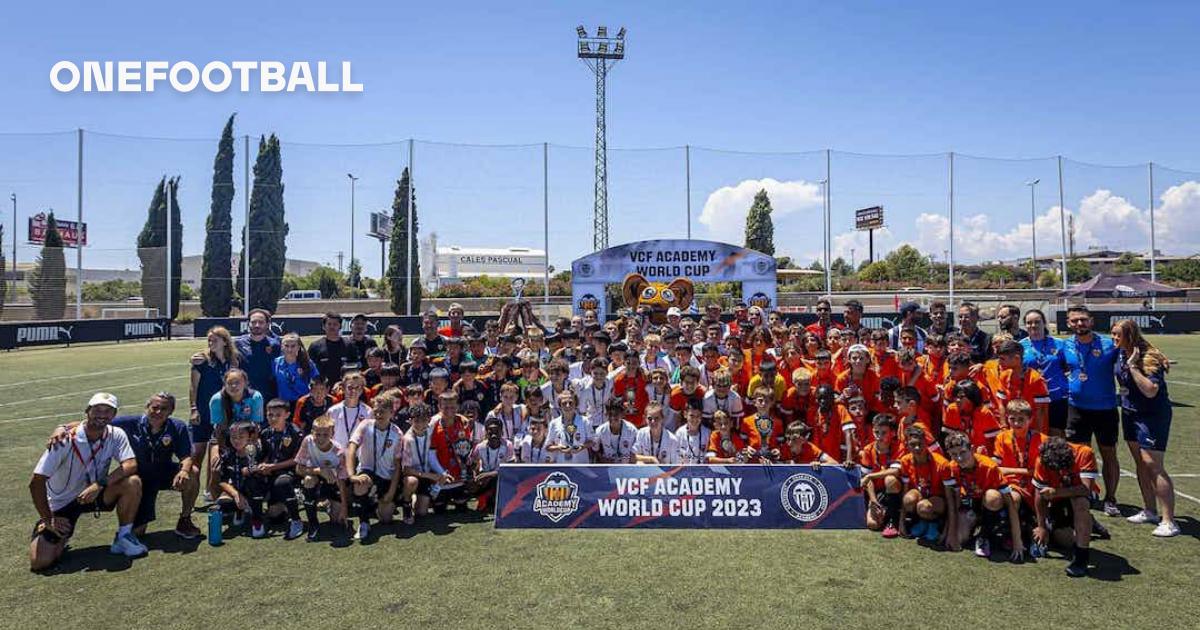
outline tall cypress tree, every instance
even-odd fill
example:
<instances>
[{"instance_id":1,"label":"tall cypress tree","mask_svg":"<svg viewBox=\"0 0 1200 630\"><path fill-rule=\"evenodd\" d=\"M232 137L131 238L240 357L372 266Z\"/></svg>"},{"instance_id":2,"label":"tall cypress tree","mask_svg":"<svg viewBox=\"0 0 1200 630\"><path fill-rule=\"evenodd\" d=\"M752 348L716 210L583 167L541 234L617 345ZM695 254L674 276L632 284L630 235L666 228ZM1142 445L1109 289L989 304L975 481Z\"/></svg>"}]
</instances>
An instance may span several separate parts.
<instances>
[{"instance_id":1,"label":"tall cypress tree","mask_svg":"<svg viewBox=\"0 0 1200 630\"><path fill-rule=\"evenodd\" d=\"M411 286L413 313L420 310L421 289L419 263L416 259L417 245L418 222L415 201L415 192L410 194L411 183L409 170L405 168L400 179L397 183L392 209L393 228L390 241L390 251L387 278L390 289L390 306L393 313L400 314L407 314L408 296L408 287ZM412 240L414 257L410 278L409 274L408 243L409 236L408 221L409 201L412 200Z\"/></svg>"},{"instance_id":2,"label":"tall cypress tree","mask_svg":"<svg viewBox=\"0 0 1200 630\"><path fill-rule=\"evenodd\" d=\"M182 226L178 198L179 177L160 180L155 190L144 226L137 239L138 254L142 269L142 295L145 308L156 308L163 317L167 314L167 191L170 190L171 208L171 266L170 313L177 316L180 297L182 250Z\"/></svg>"},{"instance_id":3,"label":"tall cypress tree","mask_svg":"<svg viewBox=\"0 0 1200 630\"><path fill-rule=\"evenodd\" d=\"M260 138L259 150L254 169L254 184L251 196L249 223L251 295L243 298L244 310L263 308L274 312L282 295L283 275L286 259L286 237L289 230L285 220L280 146L278 138L273 134L268 138ZM245 273L245 236L243 236L243 246L239 264L239 277Z\"/></svg>"},{"instance_id":4,"label":"tall cypress tree","mask_svg":"<svg viewBox=\"0 0 1200 630\"><path fill-rule=\"evenodd\" d=\"M231 263L232 257L232 203L235 191L233 178L234 156L233 124L236 114L230 116L223 130L214 161L210 213L206 221L206 235L201 274L201 308L204 315L210 317L227 317L232 307L233 287Z\"/></svg>"},{"instance_id":5,"label":"tall cypress tree","mask_svg":"<svg viewBox=\"0 0 1200 630\"><path fill-rule=\"evenodd\" d=\"M773 256L775 252L773 241L773 225L771 217L772 207L767 193L764 188L757 193L747 216L745 232L745 247Z\"/></svg>"},{"instance_id":6,"label":"tall cypress tree","mask_svg":"<svg viewBox=\"0 0 1200 630\"><path fill-rule=\"evenodd\" d=\"M65 311L66 299L66 267L63 243L53 212L47 216L47 229L45 240L30 280L30 291L37 318L43 320L62 319Z\"/></svg>"}]
</instances>

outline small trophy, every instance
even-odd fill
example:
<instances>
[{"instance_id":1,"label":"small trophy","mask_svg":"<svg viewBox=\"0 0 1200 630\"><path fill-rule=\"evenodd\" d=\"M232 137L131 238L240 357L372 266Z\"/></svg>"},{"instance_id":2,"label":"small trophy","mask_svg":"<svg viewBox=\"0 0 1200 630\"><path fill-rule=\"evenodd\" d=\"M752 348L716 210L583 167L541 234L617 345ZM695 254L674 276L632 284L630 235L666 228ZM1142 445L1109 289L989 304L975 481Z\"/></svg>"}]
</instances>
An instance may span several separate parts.
<instances>
[{"instance_id":1,"label":"small trophy","mask_svg":"<svg viewBox=\"0 0 1200 630\"><path fill-rule=\"evenodd\" d=\"M764 460L768 458L771 450L770 445L770 439L772 432L773 424L772 419L768 416L757 416L755 422L755 428L760 437L760 443L759 456Z\"/></svg>"}]
</instances>

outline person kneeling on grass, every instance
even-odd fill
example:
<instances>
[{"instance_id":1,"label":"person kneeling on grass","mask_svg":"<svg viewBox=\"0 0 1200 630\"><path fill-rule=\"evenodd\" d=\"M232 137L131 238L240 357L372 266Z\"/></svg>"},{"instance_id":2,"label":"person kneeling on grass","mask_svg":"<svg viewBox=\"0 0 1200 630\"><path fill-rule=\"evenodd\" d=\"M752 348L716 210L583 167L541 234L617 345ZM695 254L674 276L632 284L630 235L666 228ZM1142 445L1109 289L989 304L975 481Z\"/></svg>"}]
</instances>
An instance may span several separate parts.
<instances>
[{"instance_id":1,"label":"person kneeling on grass","mask_svg":"<svg viewBox=\"0 0 1200 630\"><path fill-rule=\"evenodd\" d=\"M344 449L333 440L335 422L326 414L313 419L311 434L305 437L295 458L297 474L302 478L301 482L307 523L307 540L314 543L317 539L319 523L317 506L320 501L329 501L330 521L342 525L346 523L348 489Z\"/></svg>"},{"instance_id":2,"label":"person kneeling on grass","mask_svg":"<svg viewBox=\"0 0 1200 630\"><path fill-rule=\"evenodd\" d=\"M470 493L477 497L476 511L495 513L494 498L499 468L502 463L514 461L514 448L511 442L502 436L505 431L504 422L499 417L491 416L484 422L484 431L486 438L474 447L467 464L473 471L470 483Z\"/></svg>"},{"instance_id":3,"label":"person kneeling on grass","mask_svg":"<svg viewBox=\"0 0 1200 630\"><path fill-rule=\"evenodd\" d=\"M1070 443L1060 437L1049 437L1040 446L1039 458L1034 469L1033 484L1037 491L1035 502L1037 525L1033 533L1035 547L1031 549L1031 555L1038 557L1044 556L1046 547L1052 542L1065 547L1073 538L1073 557L1065 572L1071 577L1082 577L1087 575L1093 519L1089 511L1089 490L1087 479L1096 477L1097 471L1094 455L1090 447Z\"/></svg>"},{"instance_id":4,"label":"person kneeling on grass","mask_svg":"<svg viewBox=\"0 0 1200 630\"><path fill-rule=\"evenodd\" d=\"M220 493L217 499L217 504L222 512L233 513L233 526L242 526L246 514L250 514L251 537L262 538L266 535L263 504L271 490L270 483L266 477L256 473L261 452L258 442L258 427L251 422L235 422L228 430L229 447L223 452L218 462L218 488Z\"/></svg>"},{"instance_id":5,"label":"person kneeling on grass","mask_svg":"<svg viewBox=\"0 0 1200 630\"><path fill-rule=\"evenodd\" d=\"M904 437L908 452L900 458L898 472L904 485L904 494L902 500L902 509L904 517L901 521L901 534L923 539L929 542L944 542L946 537L940 526L948 506L952 505L956 490L948 461L942 456L929 450L924 429L919 426L912 426L905 430ZM909 527L908 520L913 519L913 525Z\"/></svg>"},{"instance_id":6,"label":"person kneeling on grass","mask_svg":"<svg viewBox=\"0 0 1200 630\"><path fill-rule=\"evenodd\" d=\"M445 470L439 460L435 449L431 448L432 434L430 428L431 410L427 405L419 404L409 408L412 425L403 438L402 454L403 488L402 506L413 505L416 516L423 516L429 511L432 501L440 492L440 484L448 484L454 482L454 477ZM406 511L404 518L406 525L414 522L413 512Z\"/></svg>"},{"instance_id":7,"label":"person kneeling on grass","mask_svg":"<svg viewBox=\"0 0 1200 630\"><path fill-rule=\"evenodd\" d=\"M164 391L154 395L147 401L144 414L121 416L112 420L111 426L124 431L137 461L138 476L142 484L142 492L134 522L134 534L139 537L144 535L148 524L156 519L155 511L157 495L162 491L174 490L181 493L182 509L173 532L182 539L198 539L202 535L191 519L199 491L199 468L194 463L189 425L185 421L169 417L176 407L175 396ZM47 445L48 450L60 445L69 446L73 431L79 426L79 422L59 426L51 436Z\"/></svg>"},{"instance_id":8,"label":"person kneeling on grass","mask_svg":"<svg viewBox=\"0 0 1200 630\"><path fill-rule=\"evenodd\" d=\"M86 420L70 432L70 442L53 445L43 453L36 466L29 485L31 497L40 519L33 530L30 547L30 568L34 571L44 570L54 565L62 555L79 516L86 512L116 511L119 525L110 552L131 557L144 555L148 550L131 531L143 488L137 473L137 460L124 431L109 425L119 406L116 396L106 393L97 393L91 398L85 411ZM120 465L109 474L109 466L116 459Z\"/></svg>"},{"instance_id":9,"label":"person kneeling on grass","mask_svg":"<svg viewBox=\"0 0 1200 630\"><path fill-rule=\"evenodd\" d=\"M975 554L980 557L990 557L992 542L1002 540L1004 520L1008 520L1012 562L1021 562L1025 551L1021 540L1020 521L1016 505L1010 497L1011 490L997 464L989 457L973 452L970 439L962 432L953 432L946 437L946 450L951 459L950 468L959 488L957 505L949 507L948 547L956 551L971 538L978 526L978 535L974 538Z\"/></svg>"},{"instance_id":10,"label":"person kneeling on grass","mask_svg":"<svg viewBox=\"0 0 1200 630\"><path fill-rule=\"evenodd\" d=\"M866 522L868 529L881 532L884 538L895 538L899 535L902 483L896 472L900 466L899 461L902 451L897 433L897 419L889 414L877 414L873 421L873 442L859 452L859 462L862 474L860 483L865 492L864 497L867 503Z\"/></svg>"},{"instance_id":11,"label":"person kneeling on grass","mask_svg":"<svg viewBox=\"0 0 1200 630\"><path fill-rule=\"evenodd\" d=\"M399 468L401 435L399 430L391 421L394 411L394 396L390 393L382 393L373 400L373 421L359 423L352 433L345 457L346 470L352 489L351 503L360 520L355 539L361 541L369 535L369 524L372 514L377 514L382 523L390 523L393 519L396 493L399 487L400 475L396 474Z\"/></svg>"},{"instance_id":12,"label":"person kneeling on grass","mask_svg":"<svg viewBox=\"0 0 1200 630\"><path fill-rule=\"evenodd\" d=\"M302 440L299 430L289 421L290 411L288 402L277 398L267 403L266 412L269 426L260 433L261 450L260 463L252 469L252 474L262 479L268 488L268 517L285 511L289 519L289 526L285 536L285 540L292 540L300 536L304 530L299 513L299 506L295 491L296 485L295 464Z\"/></svg>"},{"instance_id":13,"label":"person kneeling on grass","mask_svg":"<svg viewBox=\"0 0 1200 630\"><path fill-rule=\"evenodd\" d=\"M705 458L707 464L742 464L754 457L754 452L746 446L738 433L733 430L733 421L729 414L724 411L716 411L713 417L714 429L710 436Z\"/></svg>"}]
</instances>

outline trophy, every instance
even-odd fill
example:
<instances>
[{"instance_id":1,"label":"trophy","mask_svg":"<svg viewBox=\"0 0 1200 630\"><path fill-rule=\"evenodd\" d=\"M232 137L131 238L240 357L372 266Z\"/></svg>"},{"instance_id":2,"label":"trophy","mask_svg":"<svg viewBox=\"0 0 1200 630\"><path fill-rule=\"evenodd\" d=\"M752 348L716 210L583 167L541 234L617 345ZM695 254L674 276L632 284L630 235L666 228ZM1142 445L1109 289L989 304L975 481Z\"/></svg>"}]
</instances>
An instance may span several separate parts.
<instances>
[{"instance_id":1,"label":"trophy","mask_svg":"<svg viewBox=\"0 0 1200 630\"><path fill-rule=\"evenodd\" d=\"M563 427L566 437L568 446L573 449L575 446L575 436L577 428L573 421Z\"/></svg>"},{"instance_id":2,"label":"trophy","mask_svg":"<svg viewBox=\"0 0 1200 630\"><path fill-rule=\"evenodd\" d=\"M760 445L759 454L760 458L764 460L768 458L771 450L770 445L770 438L772 433L773 425L772 419L768 416L756 416L755 423L755 428L760 437Z\"/></svg>"},{"instance_id":3,"label":"trophy","mask_svg":"<svg viewBox=\"0 0 1200 630\"><path fill-rule=\"evenodd\" d=\"M473 476L473 472L468 465L468 460L471 454L472 448L470 440L461 438L453 443L453 450L455 455L459 462L462 476L461 481L466 482L470 482Z\"/></svg>"}]
</instances>

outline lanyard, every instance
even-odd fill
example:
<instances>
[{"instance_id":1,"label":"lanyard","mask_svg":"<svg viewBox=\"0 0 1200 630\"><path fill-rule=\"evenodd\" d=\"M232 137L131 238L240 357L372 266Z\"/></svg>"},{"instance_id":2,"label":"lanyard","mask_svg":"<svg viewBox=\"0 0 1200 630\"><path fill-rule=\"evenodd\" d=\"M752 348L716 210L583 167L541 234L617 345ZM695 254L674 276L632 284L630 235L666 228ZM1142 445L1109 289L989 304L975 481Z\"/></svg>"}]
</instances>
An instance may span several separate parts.
<instances>
[{"instance_id":1,"label":"lanyard","mask_svg":"<svg viewBox=\"0 0 1200 630\"><path fill-rule=\"evenodd\" d=\"M361 409L359 405L355 405L355 417L353 423L347 422L347 418L349 418L349 407L343 405L343 418L342 423L348 440L353 430L356 427L361 416Z\"/></svg>"},{"instance_id":2,"label":"lanyard","mask_svg":"<svg viewBox=\"0 0 1200 630\"><path fill-rule=\"evenodd\" d=\"M594 382L590 390L590 394L593 404L592 412L604 411L596 397L598 391ZM602 399L606 398L607 390L607 381L604 386L599 391Z\"/></svg>"},{"instance_id":3,"label":"lanyard","mask_svg":"<svg viewBox=\"0 0 1200 630\"><path fill-rule=\"evenodd\" d=\"M104 444L108 436L108 431L106 428L104 433L94 446L89 440L90 459L85 462L77 444L76 439L82 429L82 425L76 429L76 436L73 436L71 447L74 453L84 467L85 477L89 484L96 482L100 478L99 470L94 466L98 455L104 449Z\"/></svg>"},{"instance_id":4,"label":"lanyard","mask_svg":"<svg viewBox=\"0 0 1200 630\"><path fill-rule=\"evenodd\" d=\"M699 426L696 435L696 440L694 448L689 434L687 437L687 442L689 451L689 455L694 461L694 463L699 463L699 459L703 451L705 444L703 437L704 426Z\"/></svg>"},{"instance_id":5,"label":"lanyard","mask_svg":"<svg viewBox=\"0 0 1200 630\"><path fill-rule=\"evenodd\" d=\"M1079 358L1079 363L1081 380L1087 381L1087 367L1086 362L1088 353L1100 352L1095 346L1098 340L1097 336L1093 336L1093 340L1087 345L1088 352L1084 353L1077 337L1074 341L1076 352Z\"/></svg>"},{"instance_id":6,"label":"lanyard","mask_svg":"<svg viewBox=\"0 0 1200 630\"><path fill-rule=\"evenodd\" d=\"M647 437L653 447L651 454L651 456L657 458L660 451L661 445L666 433L665 429L660 429L660 435L658 441L656 445L654 444L652 435L648 431Z\"/></svg>"},{"instance_id":7,"label":"lanyard","mask_svg":"<svg viewBox=\"0 0 1200 630\"><path fill-rule=\"evenodd\" d=\"M515 439L516 432L518 428L516 418L517 414L515 406L511 415L506 416L501 406L500 413L502 424L507 434L506 438L511 439Z\"/></svg>"},{"instance_id":8,"label":"lanyard","mask_svg":"<svg viewBox=\"0 0 1200 630\"><path fill-rule=\"evenodd\" d=\"M532 438L531 438L529 447L531 456L529 463L539 463L542 458L541 456L545 447L545 438L543 438L541 445L535 448Z\"/></svg>"},{"instance_id":9,"label":"lanyard","mask_svg":"<svg viewBox=\"0 0 1200 630\"><path fill-rule=\"evenodd\" d=\"M421 472L427 472L428 461L429 439L427 434L422 436L414 436L414 447ZM423 442L424 446L420 446Z\"/></svg>"},{"instance_id":10,"label":"lanyard","mask_svg":"<svg viewBox=\"0 0 1200 630\"><path fill-rule=\"evenodd\" d=\"M497 469L498 467L499 459L504 449L503 443L499 448L495 450L490 447L485 448L484 456L485 472L489 472ZM495 457L489 457L494 453Z\"/></svg>"},{"instance_id":11,"label":"lanyard","mask_svg":"<svg viewBox=\"0 0 1200 630\"><path fill-rule=\"evenodd\" d=\"M373 426L373 443L372 447L374 458L373 465L378 473L382 460L388 446L388 440L391 430L391 426L389 422L389 426L383 430L384 437L381 449L380 445L379 430L377 426Z\"/></svg>"},{"instance_id":12,"label":"lanyard","mask_svg":"<svg viewBox=\"0 0 1200 630\"><path fill-rule=\"evenodd\" d=\"M160 432L155 436L150 426L148 417L143 415L140 421L141 426L145 434L149 446L150 462L157 462L159 449L165 449L169 447L163 443L163 438L168 436L169 420L165 422ZM170 456L168 453L168 461Z\"/></svg>"},{"instance_id":13,"label":"lanyard","mask_svg":"<svg viewBox=\"0 0 1200 630\"><path fill-rule=\"evenodd\" d=\"M624 434L624 425L622 424L619 430L616 434L613 434L611 427L609 429L609 435L611 436L615 435L615 444L616 454L613 459L619 459L621 456L621 439Z\"/></svg>"}]
</instances>

